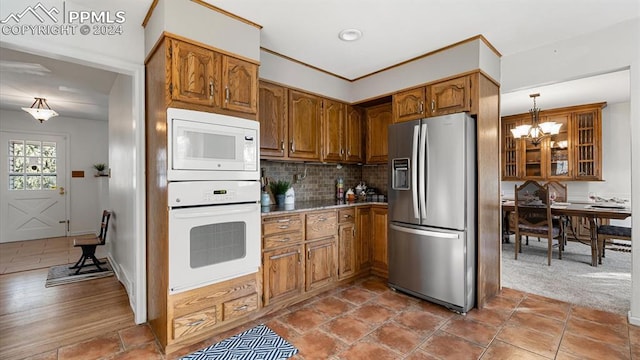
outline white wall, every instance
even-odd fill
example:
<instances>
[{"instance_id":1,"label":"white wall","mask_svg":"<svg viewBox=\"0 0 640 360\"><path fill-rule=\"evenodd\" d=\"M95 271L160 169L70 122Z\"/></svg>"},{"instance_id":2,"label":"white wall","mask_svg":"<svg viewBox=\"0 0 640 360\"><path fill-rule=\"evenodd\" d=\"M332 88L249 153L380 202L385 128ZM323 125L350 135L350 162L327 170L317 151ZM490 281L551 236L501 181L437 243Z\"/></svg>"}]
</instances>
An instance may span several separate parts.
<instances>
[{"instance_id":1,"label":"white wall","mask_svg":"<svg viewBox=\"0 0 640 360\"><path fill-rule=\"evenodd\" d=\"M237 55L258 61L260 60L260 29L210 9L190 0L161 0L157 4L145 29L145 54L149 53L161 35L165 31L188 38Z\"/></svg>"},{"instance_id":2,"label":"white wall","mask_svg":"<svg viewBox=\"0 0 640 360\"><path fill-rule=\"evenodd\" d=\"M109 94L109 162L111 170L111 176L109 180L109 197L110 207L113 212L110 232L110 255L114 261L118 277L125 286L135 307L135 289L134 285L136 266L136 242L145 240L135 238L135 194L137 187L135 181L136 146L135 125L132 102L134 89L132 76L118 75Z\"/></svg>"},{"instance_id":3,"label":"white wall","mask_svg":"<svg viewBox=\"0 0 640 360\"><path fill-rule=\"evenodd\" d=\"M342 79L272 54L264 51L261 52L260 78L268 80L348 102L356 102L388 95L397 91L469 71L480 69L497 81L500 77L500 59L481 39L476 39L445 50L437 53L352 82Z\"/></svg>"},{"instance_id":4,"label":"white wall","mask_svg":"<svg viewBox=\"0 0 640 360\"><path fill-rule=\"evenodd\" d=\"M67 174L69 181L68 193L70 205L70 235L75 235L95 233L98 227L101 213L101 178L94 177L93 163L108 163L108 122L57 116L42 124L25 112L19 111L0 110L0 130L11 130L15 131L58 134L68 135L68 142L69 164L67 164ZM85 178L71 178L71 170L81 170L85 172Z\"/></svg>"}]
</instances>

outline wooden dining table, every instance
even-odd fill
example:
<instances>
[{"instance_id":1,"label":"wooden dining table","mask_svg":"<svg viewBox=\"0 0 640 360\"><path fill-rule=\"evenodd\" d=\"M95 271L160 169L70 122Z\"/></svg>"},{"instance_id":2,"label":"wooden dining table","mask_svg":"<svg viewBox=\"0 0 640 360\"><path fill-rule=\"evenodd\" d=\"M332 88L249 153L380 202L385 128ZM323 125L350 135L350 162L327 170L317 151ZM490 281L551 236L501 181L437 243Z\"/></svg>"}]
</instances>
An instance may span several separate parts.
<instances>
[{"instance_id":1,"label":"wooden dining table","mask_svg":"<svg viewBox=\"0 0 640 360\"><path fill-rule=\"evenodd\" d=\"M552 215L561 216L574 216L588 218L589 224L592 261L592 266L597 267L598 249L597 233L598 219L610 219L623 220L631 216L631 211L630 207L615 207L615 205L609 204L585 203L559 203L551 205L551 211ZM515 211L515 204L513 200L508 200L502 203L502 210L505 214L504 218L506 223L502 225L509 230L508 218L509 220L509 212Z\"/></svg>"}]
</instances>

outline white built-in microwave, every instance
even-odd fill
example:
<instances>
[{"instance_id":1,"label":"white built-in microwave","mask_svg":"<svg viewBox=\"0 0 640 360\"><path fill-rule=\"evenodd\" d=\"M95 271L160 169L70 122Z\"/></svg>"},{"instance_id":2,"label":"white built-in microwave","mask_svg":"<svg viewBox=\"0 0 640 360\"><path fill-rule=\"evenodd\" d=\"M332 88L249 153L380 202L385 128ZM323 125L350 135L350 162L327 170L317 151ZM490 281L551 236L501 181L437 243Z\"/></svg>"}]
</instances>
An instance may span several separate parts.
<instances>
[{"instance_id":1,"label":"white built-in microwave","mask_svg":"<svg viewBox=\"0 0 640 360\"><path fill-rule=\"evenodd\" d=\"M167 181L212 180L259 180L259 122L220 114L181 109L169 108L167 112L167 146L168 158Z\"/></svg>"}]
</instances>

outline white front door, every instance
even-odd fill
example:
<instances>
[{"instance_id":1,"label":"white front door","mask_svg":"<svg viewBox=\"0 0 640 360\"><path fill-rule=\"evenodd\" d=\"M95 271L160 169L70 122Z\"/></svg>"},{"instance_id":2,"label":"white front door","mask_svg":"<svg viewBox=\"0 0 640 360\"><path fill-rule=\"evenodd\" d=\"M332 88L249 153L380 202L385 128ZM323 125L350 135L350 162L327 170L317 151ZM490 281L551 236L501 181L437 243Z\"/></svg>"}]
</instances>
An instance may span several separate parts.
<instances>
[{"instance_id":1,"label":"white front door","mask_svg":"<svg viewBox=\"0 0 640 360\"><path fill-rule=\"evenodd\" d=\"M66 136L10 132L0 132L0 193L2 197L0 204L0 243L63 236L67 236L67 216L66 212L67 185L65 159L66 161Z\"/></svg>"}]
</instances>

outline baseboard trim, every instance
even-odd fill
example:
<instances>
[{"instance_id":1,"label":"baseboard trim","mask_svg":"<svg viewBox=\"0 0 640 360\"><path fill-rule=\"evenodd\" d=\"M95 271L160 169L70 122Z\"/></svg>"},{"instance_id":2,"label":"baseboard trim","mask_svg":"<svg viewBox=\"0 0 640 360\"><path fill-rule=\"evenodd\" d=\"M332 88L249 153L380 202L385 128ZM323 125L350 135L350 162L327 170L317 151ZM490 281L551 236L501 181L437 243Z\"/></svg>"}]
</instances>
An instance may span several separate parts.
<instances>
[{"instance_id":1,"label":"baseboard trim","mask_svg":"<svg viewBox=\"0 0 640 360\"><path fill-rule=\"evenodd\" d=\"M629 324L637 326L640 326L640 317L638 317L632 316L632 314L630 310L628 313L628 320Z\"/></svg>"}]
</instances>

